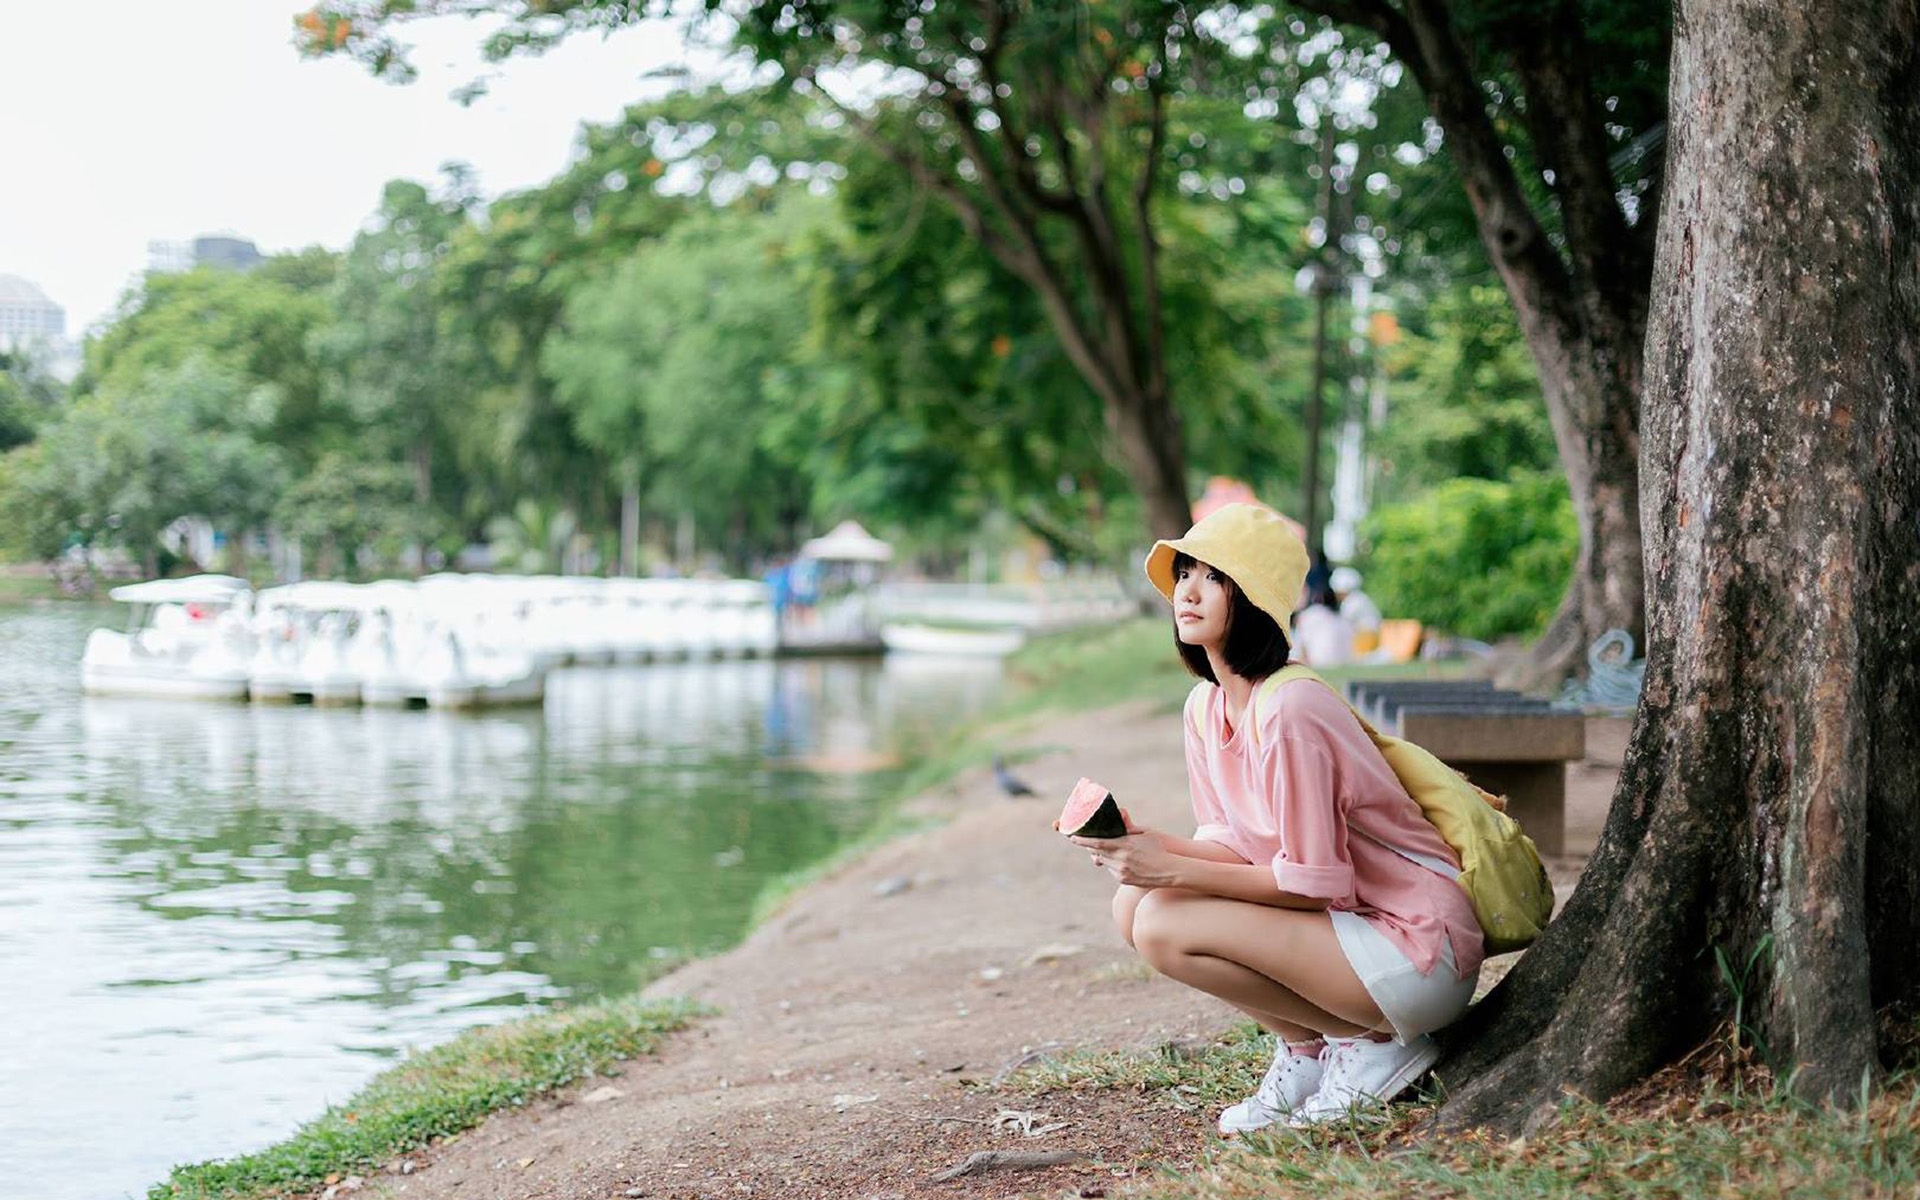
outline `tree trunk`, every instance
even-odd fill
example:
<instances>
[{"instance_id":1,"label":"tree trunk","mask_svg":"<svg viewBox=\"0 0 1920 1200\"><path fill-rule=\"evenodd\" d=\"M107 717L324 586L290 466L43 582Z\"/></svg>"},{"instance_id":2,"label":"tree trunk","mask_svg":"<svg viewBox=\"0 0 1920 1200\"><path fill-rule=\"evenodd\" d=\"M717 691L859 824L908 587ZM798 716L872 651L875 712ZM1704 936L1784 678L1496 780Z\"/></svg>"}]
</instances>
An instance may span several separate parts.
<instances>
[{"instance_id":1,"label":"tree trunk","mask_svg":"<svg viewBox=\"0 0 1920 1200\"><path fill-rule=\"evenodd\" d=\"M1683 0L1676 13L1669 173L1655 273L1641 484L1652 647L1641 708L1602 841L1566 911L1501 986L1450 1033L1442 1125L1527 1127L1550 1116L1566 1088L1602 1100L1700 1042L1737 1012L1765 1054L1801 1095L1848 1104L1878 1071L1875 1016L1920 1002L1920 643L1920 567L1913 536L1920 510L1920 59L1915 55L1916 1L1817 0L1790 8L1740 0Z\"/></svg>"}]
</instances>

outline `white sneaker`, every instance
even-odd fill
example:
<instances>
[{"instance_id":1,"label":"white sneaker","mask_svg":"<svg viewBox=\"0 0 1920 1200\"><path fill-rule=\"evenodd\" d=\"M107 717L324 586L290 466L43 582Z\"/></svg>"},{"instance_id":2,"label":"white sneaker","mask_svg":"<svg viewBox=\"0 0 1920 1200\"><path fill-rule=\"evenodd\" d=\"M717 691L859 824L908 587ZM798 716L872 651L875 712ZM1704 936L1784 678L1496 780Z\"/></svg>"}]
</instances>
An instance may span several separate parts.
<instances>
[{"instance_id":1,"label":"white sneaker","mask_svg":"<svg viewBox=\"0 0 1920 1200\"><path fill-rule=\"evenodd\" d=\"M1323 1082L1315 1093L1295 1107L1288 1119L1289 1126L1300 1128L1354 1116L1369 1115L1404 1090L1432 1066L1439 1056L1438 1046L1424 1034L1404 1045L1396 1041L1375 1042L1369 1039L1328 1037Z\"/></svg>"},{"instance_id":2,"label":"white sneaker","mask_svg":"<svg viewBox=\"0 0 1920 1200\"><path fill-rule=\"evenodd\" d=\"M1252 1096L1224 1110L1217 1124L1222 1135L1249 1132L1263 1128L1285 1118L1320 1089L1324 1070L1324 1049L1321 1056L1297 1055L1286 1041L1280 1040L1275 1057L1257 1090Z\"/></svg>"}]
</instances>

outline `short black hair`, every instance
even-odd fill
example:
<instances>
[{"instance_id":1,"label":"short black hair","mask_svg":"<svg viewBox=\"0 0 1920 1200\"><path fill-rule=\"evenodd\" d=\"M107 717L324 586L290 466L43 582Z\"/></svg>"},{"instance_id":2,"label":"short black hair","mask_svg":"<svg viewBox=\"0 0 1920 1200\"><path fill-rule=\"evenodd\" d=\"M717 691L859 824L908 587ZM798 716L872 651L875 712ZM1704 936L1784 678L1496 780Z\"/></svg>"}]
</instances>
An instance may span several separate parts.
<instances>
[{"instance_id":1,"label":"short black hair","mask_svg":"<svg viewBox=\"0 0 1920 1200\"><path fill-rule=\"evenodd\" d=\"M1267 678L1285 667L1291 656L1291 646L1285 631L1274 618L1249 600L1242 589L1229 578L1231 600L1227 621L1227 632L1222 652L1228 668L1240 677L1255 681ZM1180 641L1176 624L1175 646L1189 673L1210 683L1219 684L1206 649ZM1200 565L1197 560L1184 553L1176 553L1171 567L1175 580L1183 568Z\"/></svg>"}]
</instances>

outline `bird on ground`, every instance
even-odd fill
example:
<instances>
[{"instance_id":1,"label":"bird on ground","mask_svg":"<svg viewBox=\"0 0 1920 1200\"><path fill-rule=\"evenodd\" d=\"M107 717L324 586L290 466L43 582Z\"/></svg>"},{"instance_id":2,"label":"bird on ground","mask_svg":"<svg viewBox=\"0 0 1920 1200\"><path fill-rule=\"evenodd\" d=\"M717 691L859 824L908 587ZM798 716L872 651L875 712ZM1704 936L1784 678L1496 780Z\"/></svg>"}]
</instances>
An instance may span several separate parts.
<instances>
[{"instance_id":1,"label":"bird on ground","mask_svg":"<svg viewBox=\"0 0 1920 1200\"><path fill-rule=\"evenodd\" d=\"M996 782L1005 794L1010 797L1032 796L1036 794L1033 788L1010 773L1006 768L1001 758L996 755L992 761L993 774Z\"/></svg>"}]
</instances>

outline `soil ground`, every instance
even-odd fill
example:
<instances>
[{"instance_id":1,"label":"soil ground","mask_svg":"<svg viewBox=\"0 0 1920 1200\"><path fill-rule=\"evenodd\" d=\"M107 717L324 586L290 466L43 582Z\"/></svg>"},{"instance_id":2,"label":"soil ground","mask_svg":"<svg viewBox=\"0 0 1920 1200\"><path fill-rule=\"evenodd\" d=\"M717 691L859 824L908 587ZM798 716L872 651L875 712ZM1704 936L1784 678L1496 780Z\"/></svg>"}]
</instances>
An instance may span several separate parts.
<instances>
[{"instance_id":1,"label":"soil ground","mask_svg":"<svg viewBox=\"0 0 1920 1200\"><path fill-rule=\"evenodd\" d=\"M1001 1074L1029 1057L1080 1048L1144 1048L1217 1036L1238 1022L1225 1005L1145 971L1110 929L1110 879L1048 828L1077 776L1097 776L1144 822L1172 829L1190 824L1177 708L1139 704L1047 722L1003 747L1039 797L1009 801L981 769L912 800L908 811L946 818L937 828L893 842L800 894L733 952L690 964L651 986L649 995L691 997L719 1010L615 1078L592 1080L396 1163L352 1191L417 1200L781 1197L856 1200L916 1197L1100 1196L1120 1189L1128 1176L1193 1162L1207 1150L1215 1113L1183 1112L1126 1092L1061 1092L1024 1097L993 1086ZM1588 761L1569 765L1568 845L1584 853L1596 840L1625 742L1622 722L1590 723ZM937 1183L934 1176L978 1151L1077 1151L1084 1159L1048 1168L986 1172ZM1585 859L1577 853L1549 864L1564 895Z\"/></svg>"}]
</instances>

